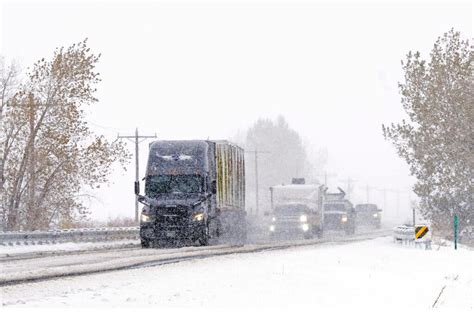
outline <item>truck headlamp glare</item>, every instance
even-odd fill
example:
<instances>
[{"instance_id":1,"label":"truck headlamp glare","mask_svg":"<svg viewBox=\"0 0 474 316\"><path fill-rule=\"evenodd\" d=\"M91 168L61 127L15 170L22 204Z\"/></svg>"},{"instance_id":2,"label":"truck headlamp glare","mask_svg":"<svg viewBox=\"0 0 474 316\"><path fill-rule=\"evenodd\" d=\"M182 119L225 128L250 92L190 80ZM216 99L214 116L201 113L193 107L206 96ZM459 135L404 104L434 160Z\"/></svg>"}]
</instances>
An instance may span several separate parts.
<instances>
[{"instance_id":1,"label":"truck headlamp glare","mask_svg":"<svg viewBox=\"0 0 474 316\"><path fill-rule=\"evenodd\" d=\"M373 215L374 218L377 218L378 216L377 212L376 214L375 212Z\"/></svg>"},{"instance_id":2,"label":"truck headlamp glare","mask_svg":"<svg viewBox=\"0 0 474 316\"><path fill-rule=\"evenodd\" d=\"M198 221L202 221L204 218L204 213L197 213L193 215L193 220Z\"/></svg>"},{"instance_id":3,"label":"truck headlamp glare","mask_svg":"<svg viewBox=\"0 0 474 316\"><path fill-rule=\"evenodd\" d=\"M307 222L307 216L305 215L301 215L300 218L300 222Z\"/></svg>"},{"instance_id":4,"label":"truck headlamp glare","mask_svg":"<svg viewBox=\"0 0 474 316\"><path fill-rule=\"evenodd\" d=\"M149 222L150 220L150 216L145 214L141 214L141 222Z\"/></svg>"},{"instance_id":5,"label":"truck headlamp glare","mask_svg":"<svg viewBox=\"0 0 474 316\"><path fill-rule=\"evenodd\" d=\"M272 217L271 221L274 222L276 222L276 217Z\"/></svg>"},{"instance_id":6,"label":"truck headlamp glare","mask_svg":"<svg viewBox=\"0 0 474 316\"><path fill-rule=\"evenodd\" d=\"M347 222L348 219L347 216L343 216L341 219L342 222Z\"/></svg>"}]
</instances>

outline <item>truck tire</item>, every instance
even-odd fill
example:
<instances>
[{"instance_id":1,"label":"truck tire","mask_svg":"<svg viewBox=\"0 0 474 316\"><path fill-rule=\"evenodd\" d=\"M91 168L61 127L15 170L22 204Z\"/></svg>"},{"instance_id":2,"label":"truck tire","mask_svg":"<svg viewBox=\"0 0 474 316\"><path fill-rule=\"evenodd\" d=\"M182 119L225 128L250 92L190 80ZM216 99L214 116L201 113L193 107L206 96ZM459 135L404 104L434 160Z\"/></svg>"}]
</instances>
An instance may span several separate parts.
<instances>
[{"instance_id":1,"label":"truck tire","mask_svg":"<svg viewBox=\"0 0 474 316\"><path fill-rule=\"evenodd\" d=\"M141 242L141 247L144 248L150 248L150 242L142 239Z\"/></svg>"},{"instance_id":2,"label":"truck tire","mask_svg":"<svg viewBox=\"0 0 474 316\"><path fill-rule=\"evenodd\" d=\"M355 232L355 228L354 226L350 226L346 228L345 231L346 235L353 235Z\"/></svg>"},{"instance_id":3,"label":"truck tire","mask_svg":"<svg viewBox=\"0 0 474 316\"><path fill-rule=\"evenodd\" d=\"M203 224L200 234L200 235L198 239L198 242L200 246L207 246L209 243L209 230L207 222L204 226Z\"/></svg>"},{"instance_id":4,"label":"truck tire","mask_svg":"<svg viewBox=\"0 0 474 316\"><path fill-rule=\"evenodd\" d=\"M245 226L244 225L239 233L238 239L240 244L243 245L247 243L247 227Z\"/></svg>"},{"instance_id":5,"label":"truck tire","mask_svg":"<svg viewBox=\"0 0 474 316\"><path fill-rule=\"evenodd\" d=\"M238 243L241 245L243 245L247 243L247 223L245 215L243 216L242 216L239 222L239 227L237 239L238 239Z\"/></svg>"},{"instance_id":6,"label":"truck tire","mask_svg":"<svg viewBox=\"0 0 474 316\"><path fill-rule=\"evenodd\" d=\"M323 230L321 229L317 229L316 234L317 238L320 239L323 237Z\"/></svg>"},{"instance_id":7,"label":"truck tire","mask_svg":"<svg viewBox=\"0 0 474 316\"><path fill-rule=\"evenodd\" d=\"M244 216L240 216L240 214L239 213L239 217L234 217L233 222L229 228L229 233L230 241L232 245L240 246L245 244L247 240L247 233L246 220Z\"/></svg>"}]
</instances>

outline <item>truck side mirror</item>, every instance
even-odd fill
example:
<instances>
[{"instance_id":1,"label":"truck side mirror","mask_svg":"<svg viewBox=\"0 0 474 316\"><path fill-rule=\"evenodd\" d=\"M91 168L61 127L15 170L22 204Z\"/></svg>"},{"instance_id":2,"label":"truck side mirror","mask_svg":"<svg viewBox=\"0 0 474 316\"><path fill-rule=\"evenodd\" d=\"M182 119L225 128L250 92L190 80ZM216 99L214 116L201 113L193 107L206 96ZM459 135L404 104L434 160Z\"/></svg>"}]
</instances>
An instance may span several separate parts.
<instances>
[{"instance_id":1,"label":"truck side mirror","mask_svg":"<svg viewBox=\"0 0 474 316\"><path fill-rule=\"evenodd\" d=\"M217 184L215 180L211 182L211 192L214 194L218 193L217 192Z\"/></svg>"},{"instance_id":2,"label":"truck side mirror","mask_svg":"<svg viewBox=\"0 0 474 316\"><path fill-rule=\"evenodd\" d=\"M140 185L138 181L135 181L134 184L134 189L135 195L139 195L140 193Z\"/></svg>"}]
</instances>

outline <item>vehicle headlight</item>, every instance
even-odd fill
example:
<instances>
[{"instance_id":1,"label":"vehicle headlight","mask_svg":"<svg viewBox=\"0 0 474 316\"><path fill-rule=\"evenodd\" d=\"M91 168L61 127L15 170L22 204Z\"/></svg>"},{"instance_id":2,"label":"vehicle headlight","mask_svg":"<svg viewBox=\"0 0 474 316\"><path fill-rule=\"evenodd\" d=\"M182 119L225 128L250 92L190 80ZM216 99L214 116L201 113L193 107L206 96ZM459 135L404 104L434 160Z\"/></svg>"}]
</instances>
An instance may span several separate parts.
<instances>
[{"instance_id":1,"label":"vehicle headlight","mask_svg":"<svg viewBox=\"0 0 474 316\"><path fill-rule=\"evenodd\" d=\"M307 231L309 230L309 225L307 224L303 224L302 226L302 230L306 232Z\"/></svg>"},{"instance_id":2,"label":"vehicle headlight","mask_svg":"<svg viewBox=\"0 0 474 316\"><path fill-rule=\"evenodd\" d=\"M272 224L269 228L270 231L273 232L275 231L275 226L273 225Z\"/></svg>"},{"instance_id":3,"label":"vehicle headlight","mask_svg":"<svg viewBox=\"0 0 474 316\"><path fill-rule=\"evenodd\" d=\"M375 212L373 215L374 218L377 218L378 216L377 212L376 214Z\"/></svg>"},{"instance_id":4,"label":"vehicle headlight","mask_svg":"<svg viewBox=\"0 0 474 316\"><path fill-rule=\"evenodd\" d=\"M193 215L193 220L198 221L202 221L204 218L204 213L197 213Z\"/></svg>"},{"instance_id":5,"label":"vehicle headlight","mask_svg":"<svg viewBox=\"0 0 474 316\"><path fill-rule=\"evenodd\" d=\"M277 218L276 220L276 217L272 217L271 221L274 222L276 222Z\"/></svg>"},{"instance_id":6,"label":"vehicle headlight","mask_svg":"<svg viewBox=\"0 0 474 316\"><path fill-rule=\"evenodd\" d=\"M305 215L301 215L300 218L300 222L307 222L307 216Z\"/></svg>"},{"instance_id":7,"label":"vehicle headlight","mask_svg":"<svg viewBox=\"0 0 474 316\"><path fill-rule=\"evenodd\" d=\"M150 216L142 213L141 216L141 222L149 222L150 220Z\"/></svg>"},{"instance_id":8,"label":"vehicle headlight","mask_svg":"<svg viewBox=\"0 0 474 316\"><path fill-rule=\"evenodd\" d=\"M347 216L342 216L341 221L343 222L347 222L348 219Z\"/></svg>"}]
</instances>

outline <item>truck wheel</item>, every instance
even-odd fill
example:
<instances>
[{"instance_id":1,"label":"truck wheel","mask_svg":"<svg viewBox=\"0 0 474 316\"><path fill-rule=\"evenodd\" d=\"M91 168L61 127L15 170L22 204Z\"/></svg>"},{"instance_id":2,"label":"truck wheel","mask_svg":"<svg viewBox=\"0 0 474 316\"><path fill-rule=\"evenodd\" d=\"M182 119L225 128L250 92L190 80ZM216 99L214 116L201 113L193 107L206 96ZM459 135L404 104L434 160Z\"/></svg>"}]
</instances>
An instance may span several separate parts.
<instances>
[{"instance_id":1,"label":"truck wheel","mask_svg":"<svg viewBox=\"0 0 474 316\"><path fill-rule=\"evenodd\" d=\"M209 243L209 231L207 223L202 227L200 234L199 239L198 237L198 242L200 246L207 246Z\"/></svg>"},{"instance_id":2,"label":"truck wheel","mask_svg":"<svg viewBox=\"0 0 474 316\"><path fill-rule=\"evenodd\" d=\"M238 222L237 235L237 244L242 245L244 245L247 241L247 224L245 216L242 216Z\"/></svg>"},{"instance_id":3,"label":"truck wheel","mask_svg":"<svg viewBox=\"0 0 474 316\"><path fill-rule=\"evenodd\" d=\"M221 227L220 220L218 217L217 219L213 219L209 221L209 245L218 245L219 243L219 238L221 234Z\"/></svg>"},{"instance_id":4,"label":"truck wheel","mask_svg":"<svg viewBox=\"0 0 474 316\"><path fill-rule=\"evenodd\" d=\"M150 242L142 239L141 242L141 247L144 248L150 248Z\"/></svg>"},{"instance_id":5,"label":"truck wheel","mask_svg":"<svg viewBox=\"0 0 474 316\"><path fill-rule=\"evenodd\" d=\"M247 241L247 231L246 227L241 227L241 228L238 234L238 242L242 245L244 245Z\"/></svg>"},{"instance_id":6,"label":"truck wheel","mask_svg":"<svg viewBox=\"0 0 474 316\"><path fill-rule=\"evenodd\" d=\"M349 227L345 229L345 231L346 235L353 235L355 232L355 227Z\"/></svg>"},{"instance_id":7,"label":"truck wheel","mask_svg":"<svg viewBox=\"0 0 474 316\"><path fill-rule=\"evenodd\" d=\"M317 238L320 239L323 237L323 231L322 229L318 229L316 233Z\"/></svg>"}]
</instances>

